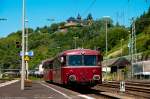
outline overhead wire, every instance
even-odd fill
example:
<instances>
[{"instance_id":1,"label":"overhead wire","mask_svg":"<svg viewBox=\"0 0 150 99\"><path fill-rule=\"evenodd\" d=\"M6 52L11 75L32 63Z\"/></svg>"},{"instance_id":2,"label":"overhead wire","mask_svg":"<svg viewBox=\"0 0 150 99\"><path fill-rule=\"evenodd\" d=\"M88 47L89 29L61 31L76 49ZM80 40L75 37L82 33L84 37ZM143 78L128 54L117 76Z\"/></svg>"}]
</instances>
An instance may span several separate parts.
<instances>
[{"instance_id":1,"label":"overhead wire","mask_svg":"<svg viewBox=\"0 0 150 99\"><path fill-rule=\"evenodd\" d=\"M96 1L97 0L93 0L86 10L85 10L82 15L83 17L86 13L87 14L88 11L92 8Z\"/></svg>"},{"instance_id":2,"label":"overhead wire","mask_svg":"<svg viewBox=\"0 0 150 99\"><path fill-rule=\"evenodd\" d=\"M148 3L149 0L143 0L147 3ZM129 3L131 0L128 0Z\"/></svg>"}]
</instances>

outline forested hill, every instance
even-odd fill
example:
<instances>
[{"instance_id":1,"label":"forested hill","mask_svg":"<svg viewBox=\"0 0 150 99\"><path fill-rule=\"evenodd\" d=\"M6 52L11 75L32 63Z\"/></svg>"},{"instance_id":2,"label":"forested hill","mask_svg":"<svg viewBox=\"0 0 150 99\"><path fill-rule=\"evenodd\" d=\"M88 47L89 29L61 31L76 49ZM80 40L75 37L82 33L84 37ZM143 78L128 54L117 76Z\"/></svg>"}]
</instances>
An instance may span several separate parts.
<instances>
[{"instance_id":1,"label":"forested hill","mask_svg":"<svg viewBox=\"0 0 150 99\"><path fill-rule=\"evenodd\" d=\"M93 49L100 48L104 55L105 55L105 26L106 20L109 22L108 27L108 45L109 57L116 57L120 55L122 53L112 54L113 53L120 50L121 46L120 42L123 38L123 50L123 55L124 55L128 54L128 50L127 43L128 45L129 32L130 28L125 28L124 26L120 26L118 23L114 25L112 20L108 18L104 18L96 20L93 19L91 14L89 14L86 19L81 19L81 18L78 14L77 18L70 17L66 22L56 23L53 24L49 26L39 27L41 28L38 27L34 30L30 28L28 29L29 35L29 50L30 50L34 51L34 55L29 62L30 69L31 68L35 68L41 61L54 56L60 52L64 50L70 49L74 49L76 47ZM21 58L18 53L21 51L21 38L22 32L20 31L16 31L18 32L12 33L5 38L1 38L0 41L0 63L1 67L6 68L20 68ZM149 53L148 51L150 48L150 22L148 21L144 21L143 23L143 18L150 18L150 9L138 18L136 20L137 34L138 32L137 39L137 52L144 52ZM68 24L70 20L72 20L77 24Z\"/></svg>"}]
</instances>

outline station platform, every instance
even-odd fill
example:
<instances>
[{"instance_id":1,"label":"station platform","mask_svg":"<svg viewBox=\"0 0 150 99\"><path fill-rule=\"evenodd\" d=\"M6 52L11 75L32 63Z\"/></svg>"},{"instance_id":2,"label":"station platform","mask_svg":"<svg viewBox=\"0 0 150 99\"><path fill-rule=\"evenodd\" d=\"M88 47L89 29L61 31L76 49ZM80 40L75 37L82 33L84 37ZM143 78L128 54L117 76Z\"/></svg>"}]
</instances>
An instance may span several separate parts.
<instances>
[{"instance_id":1,"label":"station platform","mask_svg":"<svg viewBox=\"0 0 150 99\"><path fill-rule=\"evenodd\" d=\"M15 82L11 84L5 86L1 86L0 89L0 99L51 99L49 98L54 99L54 98L57 99L66 99L63 95L59 94L56 92L42 85L41 86L41 81L33 81L32 83L32 87L25 87L25 89L23 90L19 89L21 88L20 81L16 81L18 82Z\"/></svg>"}]
</instances>

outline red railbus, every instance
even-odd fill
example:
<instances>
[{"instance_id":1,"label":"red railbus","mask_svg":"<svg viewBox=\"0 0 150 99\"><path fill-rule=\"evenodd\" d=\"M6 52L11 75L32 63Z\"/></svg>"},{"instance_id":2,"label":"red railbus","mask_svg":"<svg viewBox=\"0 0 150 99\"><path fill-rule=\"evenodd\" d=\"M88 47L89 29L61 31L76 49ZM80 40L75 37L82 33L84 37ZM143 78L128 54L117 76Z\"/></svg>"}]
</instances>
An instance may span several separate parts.
<instances>
[{"instance_id":1,"label":"red railbus","mask_svg":"<svg viewBox=\"0 0 150 99\"><path fill-rule=\"evenodd\" d=\"M102 56L100 52L95 50L85 49L74 49L72 50L68 50L63 52L54 58L43 61L44 73L44 80L47 81L63 84L68 85L74 84L90 86L94 86L99 83L102 83L102 65L101 67Z\"/></svg>"}]
</instances>

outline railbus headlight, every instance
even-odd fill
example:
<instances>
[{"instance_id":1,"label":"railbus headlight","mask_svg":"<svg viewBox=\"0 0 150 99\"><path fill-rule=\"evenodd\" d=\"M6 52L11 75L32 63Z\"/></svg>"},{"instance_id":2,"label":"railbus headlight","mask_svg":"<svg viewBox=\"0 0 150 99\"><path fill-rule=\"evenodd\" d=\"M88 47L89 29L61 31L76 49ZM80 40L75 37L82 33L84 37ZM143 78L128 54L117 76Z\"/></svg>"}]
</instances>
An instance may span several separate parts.
<instances>
[{"instance_id":1,"label":"railbus headlight","mask_svg":"<svg viewBox=\"0 0 150 99\"><path fill-rule=\"evenodd\" d=\"M76 81L76 76L74 75L70 75L69 78L70 81Z\"/></svg>"},{"instance_id":2,"label":"railbus headlight","mask_svg":"<svg viewBox=\"0 0 150 99\"><path fill-rule=\"evenodd\" d=\"M93 78L93 80L100 80L100 75L94 75Z\"/></svg>"}]
</instances>

